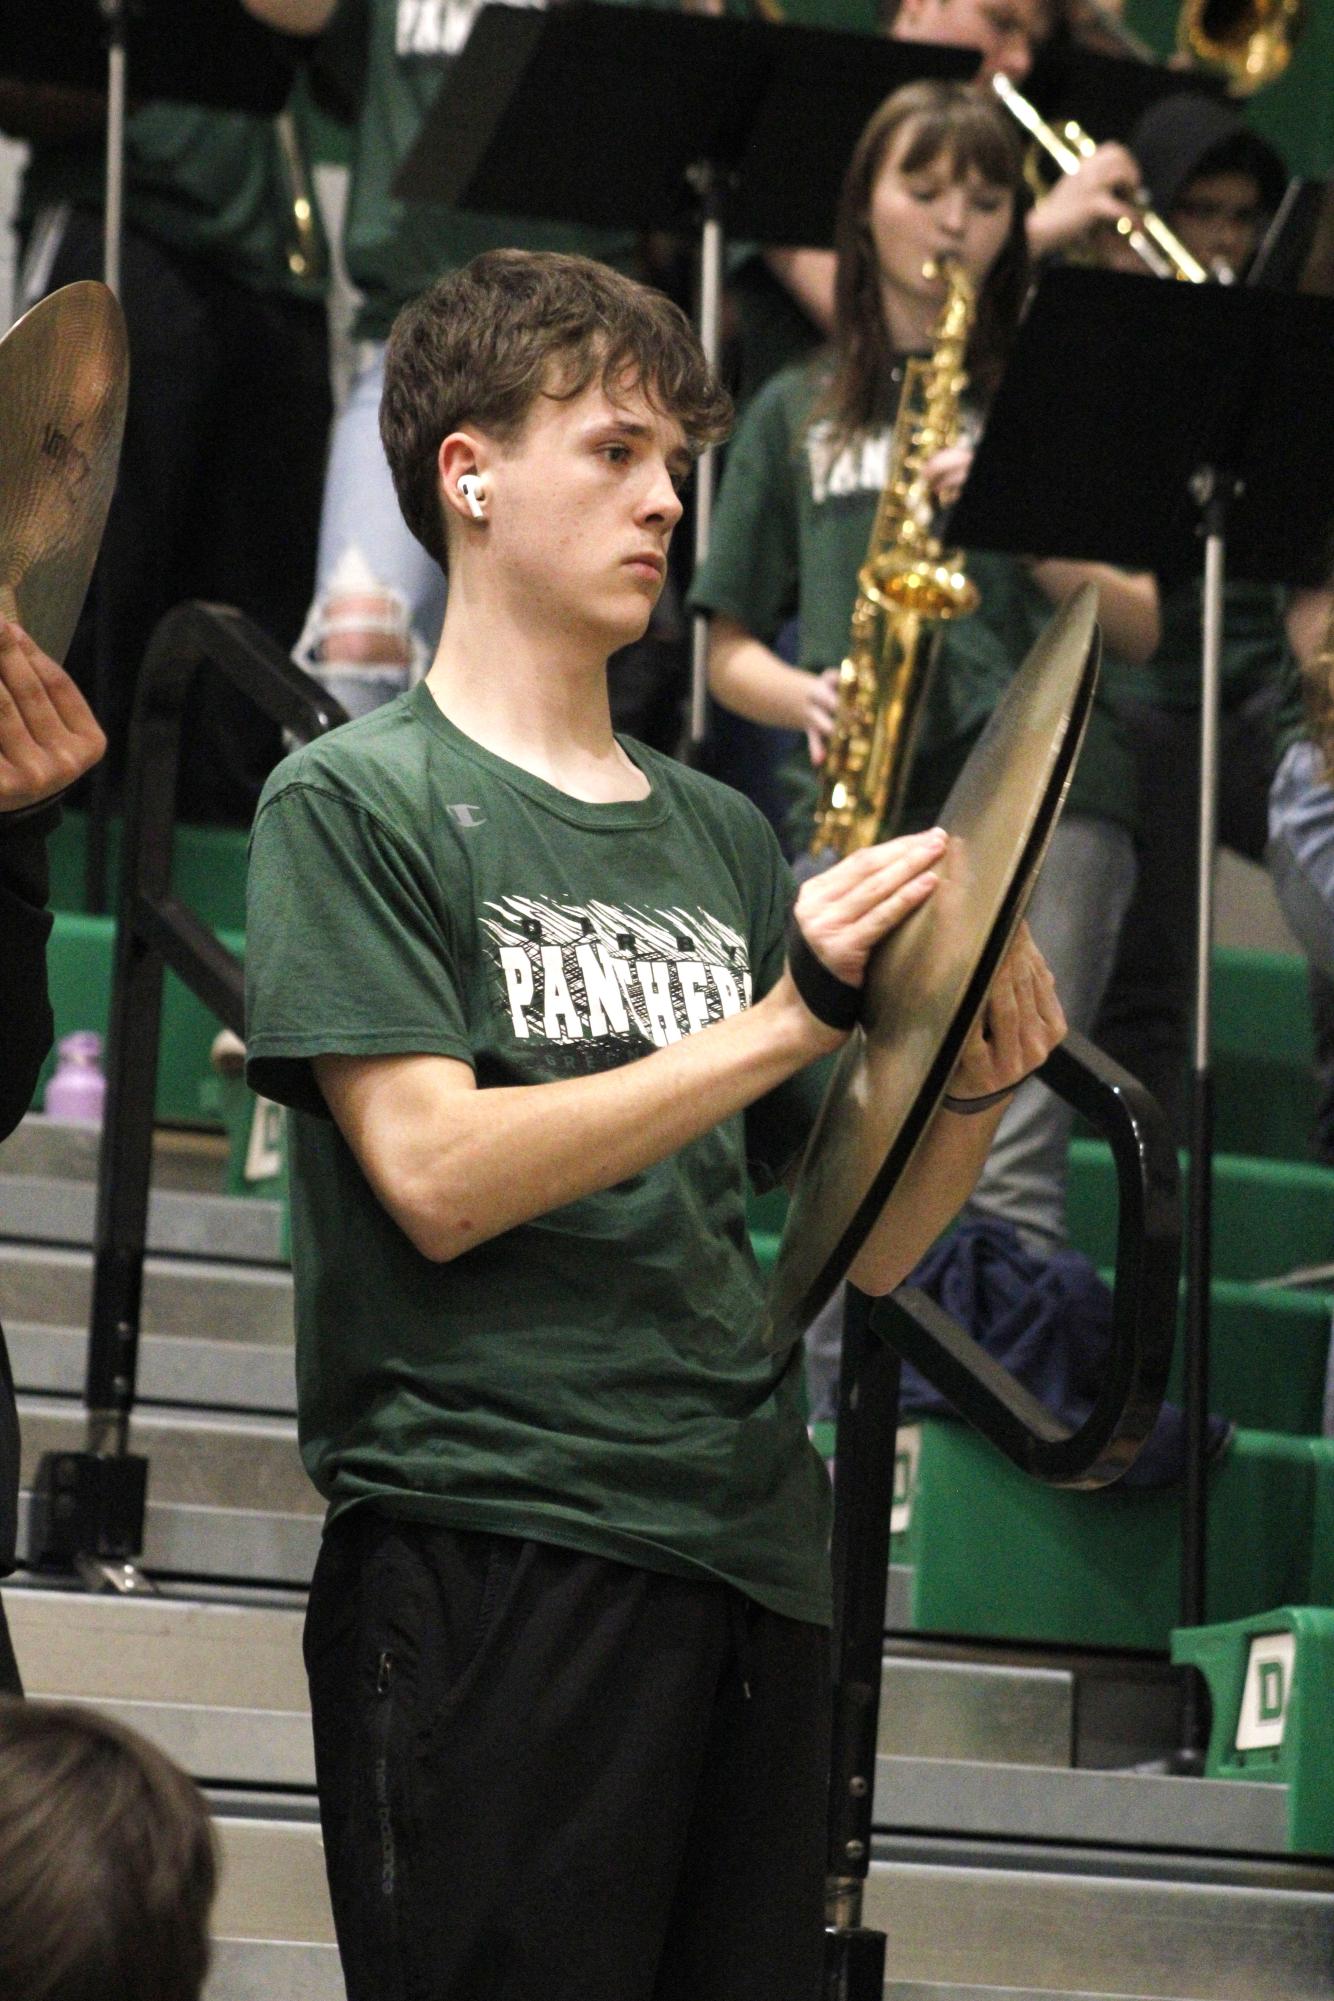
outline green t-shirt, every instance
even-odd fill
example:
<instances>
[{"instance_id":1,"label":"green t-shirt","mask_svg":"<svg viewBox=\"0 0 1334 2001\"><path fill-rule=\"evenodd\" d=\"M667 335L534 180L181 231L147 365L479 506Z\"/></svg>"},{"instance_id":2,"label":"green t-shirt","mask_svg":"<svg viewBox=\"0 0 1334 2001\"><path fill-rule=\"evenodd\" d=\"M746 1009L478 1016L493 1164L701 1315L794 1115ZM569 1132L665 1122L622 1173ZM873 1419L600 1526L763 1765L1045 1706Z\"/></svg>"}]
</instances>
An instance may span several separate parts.
<instances>
[{"instance_id":1,"label":"green t-shirt","mask_svg":"<svg viewBox=\"0 0 1334 2001\"><path fill-rule=\"evenodd\" d=\"M249 1077L256 1090L290 1105L300 1438L306 1467L335 1514L366 1500L391 1513L551 1542L656 1569L723 1579L785 1616L828 1620L828 1479L805 1433L800 1348L775 1358L760 1345L764 1293L745 1224L746 1169L768 1186L795 1156L813 1120L823 1076L811 1070L640 1175L512 1229L443 1265L421 1256L373 1194L316 1088L308 1059L317 1054L436 1053L471 1064L480 1087L538 1084L620 1066L744 1006L779 976L791 882L766 823L739 795L635 743L626 746L653 786L644 801L584 805L473 743L444 719L425 685L287 758L267 783L252 835L247 943Z\"/></svg>"},{"instance_id":2,"label":"green t-shirt","mask_svg":"<svg viewBox=\"0 0 1334 2001\"><path fill-rule=\"evenodd\" d=\"M799 624L799 665L815 670L839 663L847 648L857 582L889 463L890 426L837 451L823 422L809 422L822 377L820 364L785 371L766 384L748 410L730 450L713 522L710 555L693 580L691 604L731 617L768 644L793 616ZM1004 687L1052 615L1052 606L1021 563L1006 555L969 552L966 569L981 593L977 612L943 625L906 804L905 827L930 824ZM1134 770L1123 728L1100 693L1069 795L1069 811L1114 819L1134 830ZM783 773L795 802L789 831L795 846L807 839L818 782L803 747Z\"/></svg>"},{"instance_id":3,"label":"green t-shirt","mask_svg":"<svg viewBox=\"0 0 1334 2001\"><path fill-rule=\"evenodd\" d=\"M637 253L633 233L604 231L525 217L503 217L463 211L441 204L400 201L390 193L392 184L442 86L452 60L462 48L484 0L365 0L370 12L366 88L355 141L345 234L348 273L364 297L353 330L359 338L384 339L400 307L441 277L487 249L507 247L580 253L629 270ZM638 0L638 4L674 5L674 0Z\"/></svg>"},{"instance_id":4,"label":"green t-shirt","mask_svg":"<svg viewBox=\"0 0 1334 2001\"><path fill-rule=\"evenodd\" d=\"M323 274L318 270L310 279L294 277L287 260L298 241L293 216L294 189L273 121L158 100L141 107L126 120L126 225L174 250L197 257L257 290L283 290L316 300L323 297ZM105 167L101 141L35 146L26 172L21 208L27 222L43 207L64 203L100 211L104 201ZM328 264L321 235L318 239L320 263Z\"/></svg>"},{"instance_id":5,"label":"green t-shirt","mask_svg":"<svg viewBox=\"0 0 1334 2001\"><path fill-rule=\"evenodd\" d=\"M1267 685L1275 686L1288 680L1293 663L1284 628L1285 593L1277 586L1239 580L1225 583L1221 659L1222 694L1225 707L1235 706ZM1202 674L1202 579L1194 578L1161 589L1162 638L1157 653L1144 667L1124 667L1118 682L1118 692L1165 709L1198 709Z\"/></svg>"},{"instance_id":6,"label":"green t-shirt","mask_svg":"<svg viewBox=\"0 0 1334 2001\"><path fill-rule=\"evenodd\" d=\"M737 349L738 361L735 399L738 410L743 410L766 382L781 370L806 363L823 346L823 334L768 267L761 252L748 244L731 259L730 289L737 313L738 326Z\"/></svg>"}]
</instances>

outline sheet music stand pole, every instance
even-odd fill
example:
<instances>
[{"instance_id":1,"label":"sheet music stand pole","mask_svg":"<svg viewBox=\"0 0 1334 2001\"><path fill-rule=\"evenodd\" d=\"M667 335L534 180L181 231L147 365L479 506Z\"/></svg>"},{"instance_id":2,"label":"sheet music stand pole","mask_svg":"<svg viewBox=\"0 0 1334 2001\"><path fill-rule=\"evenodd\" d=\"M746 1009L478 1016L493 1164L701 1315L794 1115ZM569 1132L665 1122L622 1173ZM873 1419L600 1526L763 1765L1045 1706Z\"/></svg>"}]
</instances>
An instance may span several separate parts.
<instances>
[{"instance_id":1,"label":"sheet music stand pole","mask_svg":"<svg viewBox=\"0 0 1334 2001\"><path fill-rule=\"evenodd\" d=\"M702 222L698 330L708 367L717 372L721 350L721 321L725 247L722 217L723 173L712 162L701 162L691 169L688 176L700 199ZM688 738L689 762L698 763L707 733L707 681L709 626L708 615L697 612L692 619L692 662ZM708 446L695 467L695 508L694 565L697 570L709 554L717 462L716 447Z\"/></svg>"},{"instance_id":2,"label":"sheet music stand pole","mask_svg":"<svg viewBox=\"0 0 1334 2001\"><path fill-rule=\"evenodd\" d=\"M125 168L125 124L127 93L126 0L99 0L99 8L107 29L107 116L105 162L105 201L103 243L103 278L108 288L120 298ZM84 904L89 914L104 914L108 907L108 853L111 800L109 773L105 759L90 774L84 873ZM112 671L109 606L104 582L99 570L93 579L93 700L98 715L109 712Z\"/></svg>"},{"instance_id":3,"label":"sheet music stand pole","mask_svg":"<svg viewBox=\"0 0 1334 2001\"><path fill-rule=\"evenodd\" d=\"M1205 542L1203 597L1195 979L1189 1112L1188 1224L1186 1236L1186 1308L1184 1358L1186 1429L1186 1492L1182 1520L1181 1618L1186 1626L1204 1625L1207 1614L1207 1428L1211 1307L1214 1081L1212 1071L1212 967L1224 591L1226 564L1226 510L1236 482L1216 467L1204 466L1191 481L1192 496L1201 510ZM1181 1763L1192 1768L1203 1752L1207 1733L1199 1678L1192 1673L1184 1686Z\"/></svg>"},{"instance_id":4,"label":"sheet music stand pole","mask_svg":"<svg viewBox=\"0 0 1334 2001\"><path fill-rule=\"evenodd\" d=\"M106 200L104 222L104 283L119 298L123 212L126 101L127 95L126 0L98 0L108 31L108 59L106 161Z\"/></svg>"}]
</instances>

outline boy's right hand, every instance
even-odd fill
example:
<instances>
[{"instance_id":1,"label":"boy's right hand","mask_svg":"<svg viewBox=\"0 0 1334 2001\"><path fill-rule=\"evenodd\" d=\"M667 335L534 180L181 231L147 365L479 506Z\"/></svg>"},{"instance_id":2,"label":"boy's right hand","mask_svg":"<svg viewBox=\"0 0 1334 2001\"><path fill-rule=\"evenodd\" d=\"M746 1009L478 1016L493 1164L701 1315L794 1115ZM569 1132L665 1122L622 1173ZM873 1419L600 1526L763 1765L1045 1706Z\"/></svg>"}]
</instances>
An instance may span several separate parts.
<instances>
[{"instance_id":1,"label":"boy's right hand","mask_svg":"<svg viewBox=\"0 0 1334 2001\"><path fill-rule=\"evenodd\" d=\"M934 867L946 850L949 837L939 828L924 833L898 837L854 853L801 885L794 909L795 919L810 950L832 974L849 986L861 987L873 948L931 896L939 880ZM802 1000L786 968L773 994L801 1011L817 1045L814 1054L840 1046L845 1034L817 1020Z\"/></svg>"}]
</instances>

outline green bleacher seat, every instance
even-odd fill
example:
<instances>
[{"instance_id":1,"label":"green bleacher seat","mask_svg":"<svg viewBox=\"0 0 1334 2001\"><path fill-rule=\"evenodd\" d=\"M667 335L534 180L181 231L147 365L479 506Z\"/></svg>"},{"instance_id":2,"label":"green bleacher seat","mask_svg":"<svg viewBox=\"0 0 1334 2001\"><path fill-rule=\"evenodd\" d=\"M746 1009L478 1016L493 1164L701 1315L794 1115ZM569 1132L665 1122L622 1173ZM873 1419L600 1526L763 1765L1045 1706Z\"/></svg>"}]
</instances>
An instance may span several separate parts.
<instances>
[{"instance_id":1,"label":"green bleacher seat","mask_svg":"<svg viewBox=\"0 0 1334 2001\"><path fill-rule=\"evenodd\" d=\"M1298 1853L1334 1855L1334 1612L1324 1607L1286 1606L1231 1623L1178 1630L1172 1636L1172 1661L1198 1667L1208 1683L1213 1711L1205 1772L1209 1778L1283 1784L1287 1789L1288 1848Z\"/></svg>"},{"instance_id":2,"label":"green bleacher seat","mask_svg":"<svg viewBox=\"0 0 1334 2001\"><path fill-rule=\"evenodd\" d=\"M904 1481L906 1521L893 1539L893 1561L912 1567L910 1627L915 1631L1080 1646L1164 1650L1179 1616L1179 1490L1067 1492L1037 1486L958 1420L925 1419L901 1432L900 1452L911 1477ZM1334 1449L1317 1441L1239 1430L1209 1478L1209 1616L1212 1621L1239 1618L1281 1603L1308 1602L1319 1595L1310 1585L1326 1580L1314 1548L1318 1498L1334 1512Z\"/></svg>"},{"instance_id":3,"label":"green bleacher seat","mask_svg":"<svg viewBox=\"0 0 1334 2001\"><path fill-rule=\"evenodd\" d=\"M1334 1260L1334 1169L1219 1153L1214 1162L1213 1256L1215 1277L1239 1280L1263 1279ZM1098 1140L1075 1140L1070 1153L1069 1222L1071 1240L1101 1266L1110 1264L1114 1251L1115 1208L1113 1167L1108 1149Z\"/></svg>"}]
</instances>

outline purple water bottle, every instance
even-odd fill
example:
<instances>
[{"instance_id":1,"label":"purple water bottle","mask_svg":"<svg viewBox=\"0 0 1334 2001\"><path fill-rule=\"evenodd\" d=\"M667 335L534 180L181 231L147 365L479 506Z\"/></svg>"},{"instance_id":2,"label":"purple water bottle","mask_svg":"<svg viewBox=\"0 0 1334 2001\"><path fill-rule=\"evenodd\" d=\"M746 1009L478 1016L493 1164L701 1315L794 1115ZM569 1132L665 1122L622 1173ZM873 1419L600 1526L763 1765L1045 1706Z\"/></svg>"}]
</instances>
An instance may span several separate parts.
<instances>
[{"instance_id":1,"label":"purple water bottle","mask_svg":"<svg viewBox=\"0 0 1334 2001\"><path fill-rule=\"evenodd\" d=\"M101 1123L107 1083L100 1066L102 1043L100 1035L92 1031L78 1031L62 1038L57 1047L57 1068L47 1085L43 1100L46 1116L55 1119Z\"/></svg>"}]
</instances>

